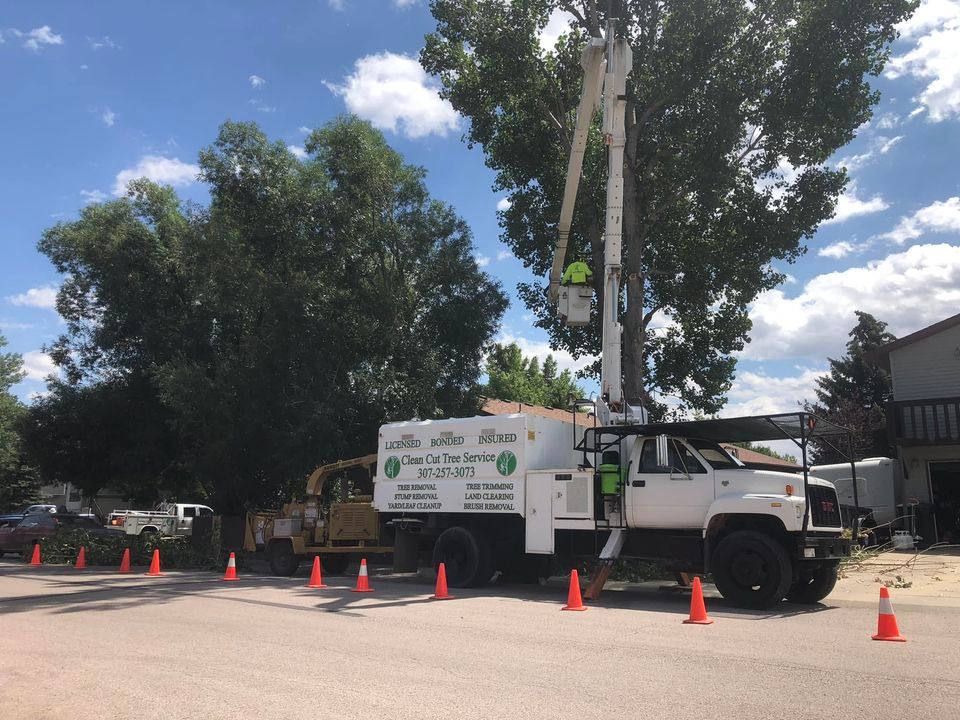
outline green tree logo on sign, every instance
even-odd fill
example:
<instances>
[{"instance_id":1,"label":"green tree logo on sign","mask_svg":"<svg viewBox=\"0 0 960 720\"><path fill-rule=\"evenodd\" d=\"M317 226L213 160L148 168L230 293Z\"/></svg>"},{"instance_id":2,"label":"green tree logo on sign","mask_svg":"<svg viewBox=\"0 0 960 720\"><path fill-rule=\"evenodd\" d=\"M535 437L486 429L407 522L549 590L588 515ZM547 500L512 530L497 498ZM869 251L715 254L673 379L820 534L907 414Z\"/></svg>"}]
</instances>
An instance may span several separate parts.
<instances>
[{"instance_id":1,"label":"green tree logo on sign","mask_svg":"<svg viewBox=\"0 0 960 720\"><path fill-rule=\"evenodd\" d=\"M395 456L391 456L385 461L384 470L386 476L391 479L395 478L399 474L401 467L401 462L399 458Z\"/></svg>"},{"instance_id":2,"label":"green tree logo on sign","mask_svg":"<svg viewBox=\"0 0 960 720\"><path fill-rule=\"evenodd\" d=\"M508 476L516 470L517 464L517 459L515 455L512 451L507 450L502 452L497 456L496 463L496 468L499 474L503 476Z\"/></svg>"}]
</instances>

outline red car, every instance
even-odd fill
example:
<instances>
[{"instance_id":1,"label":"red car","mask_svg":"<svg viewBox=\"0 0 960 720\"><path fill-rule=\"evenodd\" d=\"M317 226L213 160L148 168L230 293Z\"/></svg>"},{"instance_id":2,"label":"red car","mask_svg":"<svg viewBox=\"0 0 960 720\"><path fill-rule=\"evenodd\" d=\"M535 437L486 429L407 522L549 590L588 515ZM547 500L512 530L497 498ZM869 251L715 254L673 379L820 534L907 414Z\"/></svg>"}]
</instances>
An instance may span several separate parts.
<instances>
[{"instance_id":1,"label":"red car","mask_svg":"<svg viewBox=\"0 0 960 720\"><path fill-rule=\"evenodd\" d=\"M43 537L53 535L60 529L84 529L96 536L112 536L123 533L119 530L105 528L94 519L67 513L53 513L44 512L27 515L18 523L13 523L0 527L0 556L7 552L13 553L28 554L32 552L32 547Z\"/></svg>"}]
</instances>

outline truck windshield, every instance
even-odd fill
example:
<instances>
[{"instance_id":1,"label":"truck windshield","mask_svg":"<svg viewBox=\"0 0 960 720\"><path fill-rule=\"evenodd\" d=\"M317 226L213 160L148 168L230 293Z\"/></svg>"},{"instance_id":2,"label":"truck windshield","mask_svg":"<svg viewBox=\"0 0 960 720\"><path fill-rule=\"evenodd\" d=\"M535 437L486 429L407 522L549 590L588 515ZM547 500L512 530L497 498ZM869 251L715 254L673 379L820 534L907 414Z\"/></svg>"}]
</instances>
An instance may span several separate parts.
<instances>
[{"instance_id":1,"label":"truck windshield","mask_svg":"<svg viewBox=\"0 0 960 720\"><path fill-rule=\"evenodd\" d=\"M714 469L736 469L743 466L733 458L717 443L703 440L689 439L689 444L695 448Z\"/></svg>"}]
</instances>

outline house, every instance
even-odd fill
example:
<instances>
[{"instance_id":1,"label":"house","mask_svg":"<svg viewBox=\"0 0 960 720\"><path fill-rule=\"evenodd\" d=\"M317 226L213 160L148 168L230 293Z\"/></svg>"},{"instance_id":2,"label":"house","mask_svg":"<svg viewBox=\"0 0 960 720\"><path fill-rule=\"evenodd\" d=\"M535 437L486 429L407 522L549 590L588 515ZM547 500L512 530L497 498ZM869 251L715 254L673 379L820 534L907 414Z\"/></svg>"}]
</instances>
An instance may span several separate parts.
<instances>
[{"instance_id":1,"label":"house","mask_svg":"<svg viewBox=\"0 0 960 720\"><path fill-rule=\"evenodd\" d=\"M917 506L920 523L919 533L928 541L960 543L960 313L885 345L869 357L872 362L890 372L894 397L887 409L888 430L891 442L901 463L903 478L898 500L908 506Z\"/></svg>"}]
</instances>

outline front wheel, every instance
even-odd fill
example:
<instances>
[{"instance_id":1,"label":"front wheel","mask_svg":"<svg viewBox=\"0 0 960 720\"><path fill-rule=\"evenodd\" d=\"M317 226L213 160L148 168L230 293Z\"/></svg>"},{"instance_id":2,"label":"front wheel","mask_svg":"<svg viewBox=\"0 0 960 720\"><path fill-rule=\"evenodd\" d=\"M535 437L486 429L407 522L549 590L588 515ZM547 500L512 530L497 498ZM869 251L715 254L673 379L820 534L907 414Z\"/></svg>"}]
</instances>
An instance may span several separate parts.
<instances>
[{"instance_id":1,"label":"front wheel","mask_svg":"<svg viewBox=\"0 0 960 720\"><path fill-rule=\"evenodd\" d=\"M299 565L299 560L295 554L291 542L282 541L270 543L269 557L271 572L275 575L283 577L290 577L295 573Z\"/></svg>"},{"instance_id":2,"label":"front wheel","mask_svg":"<svg viewBox=\"0 0 960 720\"><path fill-rule=\"evenodd\" d=\"M782 601L792 581L792 571L790 561L784 548L769 536L753 531L739 531L730 534L720 542L713 556L711 568L717 588L724 598L738 606L755 609L767 609Z\"/></svg>"},{"instance_id":3,"label":"front wheel","mask_svg":"<svg viewBox=\"0 0 960 720\"><path fill-rule=\"evenodd\" d=\"M786 596L789 601L804 604L816 604L825 598L834 590L838 577L838 562L831 562L819 565L809 571L801 567L797 581L792 584Z\"/></svg>"}]
</instances>

